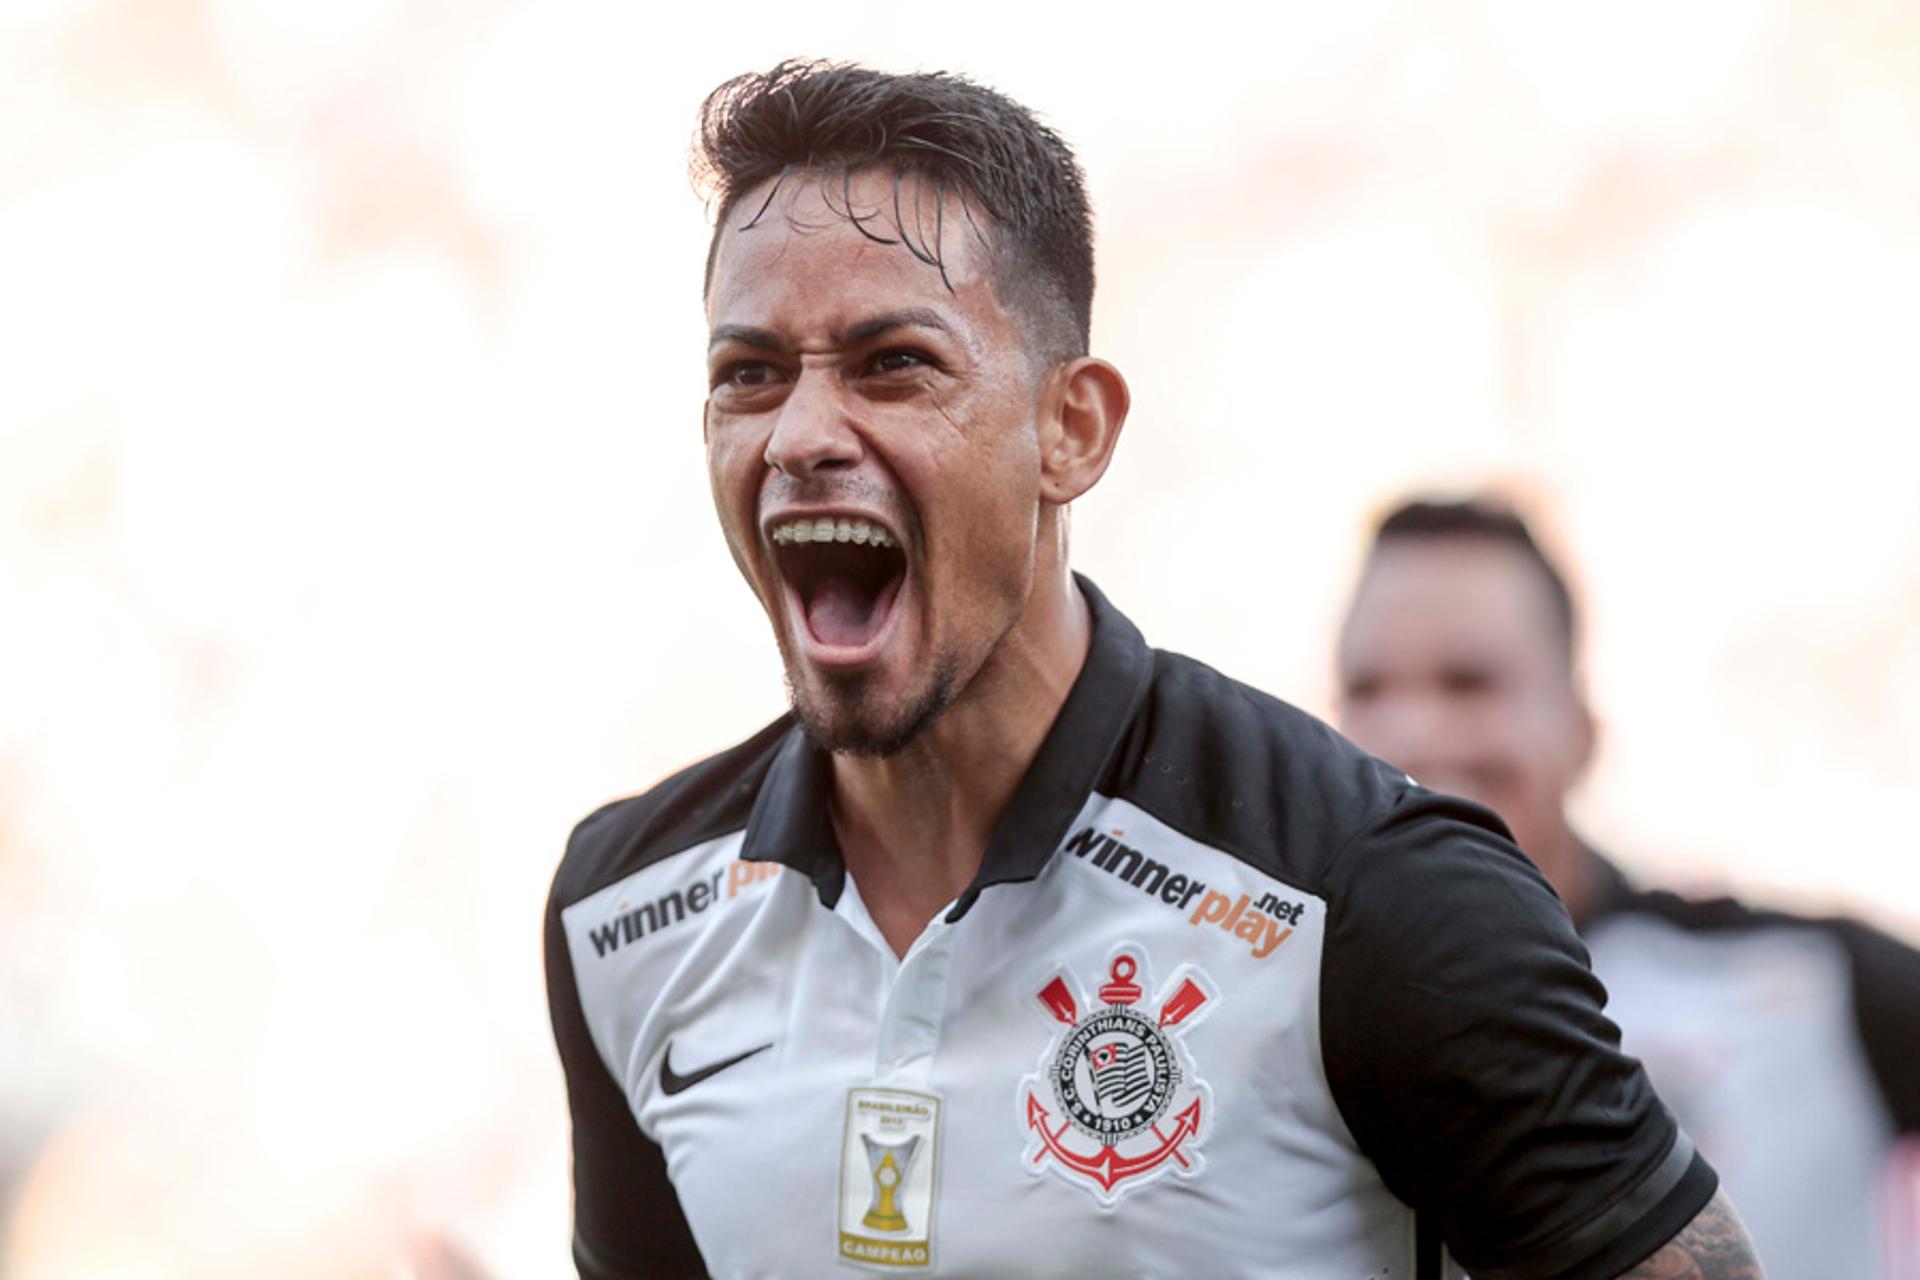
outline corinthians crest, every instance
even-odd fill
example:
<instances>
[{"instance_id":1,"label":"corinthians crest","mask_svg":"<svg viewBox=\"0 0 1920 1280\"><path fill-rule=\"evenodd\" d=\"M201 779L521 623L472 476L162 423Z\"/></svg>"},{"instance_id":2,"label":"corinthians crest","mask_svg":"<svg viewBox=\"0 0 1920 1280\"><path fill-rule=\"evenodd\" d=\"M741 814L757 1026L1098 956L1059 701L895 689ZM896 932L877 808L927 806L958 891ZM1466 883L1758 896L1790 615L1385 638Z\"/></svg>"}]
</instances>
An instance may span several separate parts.
<instances>
[{"instance_id":1,"label":"corinthians crest","mask_svg":"<svg viewBox=\"0 0 1920 1280\"><path fill-rule=\"evenodd\" d=\"M1116 949L1096 1002L1087 1000L1071 974L1059 973L1035 992L1036 1008L1055 1026L1055 1037L1042 1054L1038 1072L1023 1079L1019 1092L1020 1119L1029 1138L1024 1160L1029 1171L1039 1176L1049 1169L1091 1191L1104 1206L1170 1171L1190 1178L1203 1164L1198 1148L1211 1121L1211 1093L1195 1075L1183 1034L1218 1000L1217 988L1191 965L1178 973L1146 1004L1142 949L1127 944Z\"/></svg>"}]
</instances>

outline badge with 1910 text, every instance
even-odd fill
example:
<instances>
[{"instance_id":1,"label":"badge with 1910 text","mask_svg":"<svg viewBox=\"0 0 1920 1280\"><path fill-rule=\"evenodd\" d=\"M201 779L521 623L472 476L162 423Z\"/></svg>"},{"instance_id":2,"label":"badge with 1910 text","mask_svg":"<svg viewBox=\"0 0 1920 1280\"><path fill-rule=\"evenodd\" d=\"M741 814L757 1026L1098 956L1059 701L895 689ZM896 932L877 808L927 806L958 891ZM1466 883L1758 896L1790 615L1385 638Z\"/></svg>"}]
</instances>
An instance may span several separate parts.
<instances>
[{"instance_id":1,"label":"badge with 1910 text","mask_svg":"<svg viewBox=\"0 0 1920 1280\"><path fill-rule=\"evenodd\" d=\"M925 1268L932 1264L932 1222L936 1182L940 1100L932 1095L883 1087L849 1090L841 1156L837 1247L840 1260L892 1270Z\"/></svg>"},{"instance_id":2,"label":"badge with 1910 text","mask_svg":"<svg viewBox=\"0 0 1920 1280\"><path fill-rule=\"evenodd\" d=\"M1219 1001L1217 989L1199 969L1187 965L1147 1002L1144 950L1124 945L1114 951L1096 1001L1089 1001L1071 973L1061 971L1031 993L1032 1007L1054 1026L1055 1036L1042 1052L1038 1072L1023 1079L1018 1095L1020 1121L1028 1140L1023 1158L1029 1171L1038 1176L1050 1170L1091 1192L1099 1203L1110 1208L1125 1194L1170 1173L1192 1178L1204 1164L1199 1149L1211 1125L1212 1092L1196 1075L1184 1034Z\"/></svg>"}]
</instances>

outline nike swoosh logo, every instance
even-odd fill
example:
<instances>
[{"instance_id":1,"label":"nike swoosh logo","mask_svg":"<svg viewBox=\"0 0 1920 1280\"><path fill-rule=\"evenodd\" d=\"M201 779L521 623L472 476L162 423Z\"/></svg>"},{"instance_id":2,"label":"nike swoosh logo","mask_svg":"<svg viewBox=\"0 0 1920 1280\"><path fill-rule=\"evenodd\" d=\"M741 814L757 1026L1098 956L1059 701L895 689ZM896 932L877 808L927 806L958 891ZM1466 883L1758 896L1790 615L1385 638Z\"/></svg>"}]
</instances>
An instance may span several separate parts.
<instances>
[{"instance_id":1,"label":"nike swoosh logo","mask_svg":"<svg viewBox=\"0 0 1920 1280\"><path fill-rule=\"evenodd\" d=\"M669 1096L675 1095L772 1047L771 1042L746 1051L733 1057L696 1069L685 1074L676 1073L671 1066L671 1056L672 1046L670 1041L663 1056L659 1076L659 1085L662 1092Z\"/></svg>"}]
</instances>

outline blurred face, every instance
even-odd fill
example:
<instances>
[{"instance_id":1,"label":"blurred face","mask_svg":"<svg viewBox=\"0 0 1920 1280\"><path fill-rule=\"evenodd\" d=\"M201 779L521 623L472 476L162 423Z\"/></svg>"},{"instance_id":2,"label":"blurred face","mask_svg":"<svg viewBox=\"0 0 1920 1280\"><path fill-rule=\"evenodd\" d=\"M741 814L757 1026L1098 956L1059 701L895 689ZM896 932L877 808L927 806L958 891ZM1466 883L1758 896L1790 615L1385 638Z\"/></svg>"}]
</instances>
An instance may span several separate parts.
<instances>
[{"instance_id":1,"label":"blurred face","mask_svg":"<svg viewBox=\"0 0 1920 1280\"><path fill-rule=\"evenodd\" d=\"M890 174L857 174L848 194L869 235L846 218L836 179L831 209L809 176L792 176L749 230L767 191L747 192L722 228L708 292L710 339L705 435L713 497L734 560L769 614L796 708L811 733L831 749L883 755L899 749L964 691L1020 617L1033 587L1041 503L1036 414L1039 381L1018 322L994 299L983 250L954 198L936 220L930 194L906 179L897 203ZM914 244L942 224L945 275L901 246L901 220Z\"/></svg>"},{"instance_id":2,"label":"blurred face","mask_svg":"<svg viewBox=\"0 0 1920 1280\"><path fill-rule=\"evenodd\" d=\"M1355 594L1339 646L1340 726L1360 746L1400 767L1430 788L1464 796L1491 807L1507 821L1522 848L1544 863L1566 838L1563 800L1586 766L1591 747L1591 722L1573 684L1547 584L1538 569L1519 551L1488 540L1454 539L1388 541L1373 552Z\"/></svg>"}]
</instances>

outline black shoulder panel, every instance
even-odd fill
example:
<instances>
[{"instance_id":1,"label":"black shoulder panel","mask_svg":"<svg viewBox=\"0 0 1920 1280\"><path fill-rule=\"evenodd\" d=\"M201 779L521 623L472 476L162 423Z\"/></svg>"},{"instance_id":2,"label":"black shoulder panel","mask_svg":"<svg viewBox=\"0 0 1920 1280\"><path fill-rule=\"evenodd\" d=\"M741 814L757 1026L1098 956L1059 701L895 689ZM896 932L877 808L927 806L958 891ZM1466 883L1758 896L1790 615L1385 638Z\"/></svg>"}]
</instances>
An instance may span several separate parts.
<instances>
[{"instance_id":1,"label":"black shoulder panel","mask_svg":"<svg viewBox=\"0 0 1920 1280\"><path fill-rule=\"evenodd\" d=\"M1823 922L1772 910L1756 909L1729 897L1689 899L1668 890L1629 889L1629 891L1609 906L1606 914L1639 913L1656 917L1684 931L1703 933L1734 933L1772 928L1792 928L1818 926Z\"/></svg>"},{"instance_id":2,"label":"black shoulder panel","mask_svg":"<svg viewBox=\"0 0 1920 1280\"><path fill-rule=\"evenodd\" d=\"M1128 800L1189 837L1229 853L1286 882L1317 892L1327 867L1346 841L1390 812L1414 787L1403 772L1368 754L1311 715L1184 656L1156 650L1154 677L1147 698L1102 787L1109 794ZM1484 815L1497 833L1506 833L1491 814Z\"/></svg>"},{"instance_id":3,"label":"black shoulder panel","mask_svg":"<svg viewBox=\"0 0 1920 1280\"><path fill-rule=\"evenodd\" d=\"M1840 921L1835 925L1851 959L1856 1021L1870 1066L1899 1128L1905 1134L1920 1133L1920 1047L1920 952L1887 935L1855 921Z\"/></svg>"},{"instance_id":4,"label":"black shoulder panel","mask_svg":"<svg viewBox=\"0 0 1920 1280\"><path fill-rule=\"evenodd\" d=\"M747 825L755 797L793 723L790 715L780 718L741 744L680 771L641 794L611 802L583 819L575 828L554 880L552 897L557 909L569 905L652 863Z\"/></svg>"}]
</instances>

